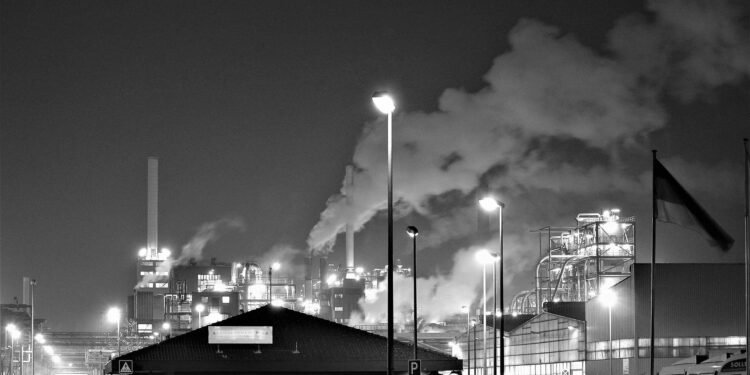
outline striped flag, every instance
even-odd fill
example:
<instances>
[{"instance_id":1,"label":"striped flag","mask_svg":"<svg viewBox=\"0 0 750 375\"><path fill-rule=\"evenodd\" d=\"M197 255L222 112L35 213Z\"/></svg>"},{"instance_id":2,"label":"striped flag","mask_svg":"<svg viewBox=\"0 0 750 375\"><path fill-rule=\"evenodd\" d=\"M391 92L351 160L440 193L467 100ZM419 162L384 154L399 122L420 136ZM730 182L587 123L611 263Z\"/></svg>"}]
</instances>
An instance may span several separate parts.
<instances>
[{"instance_id":1,"label":"striped flag","mask_svg":"<svg viewBox=\"0 0 750 375\"><path fill-rule=\"evenodd\" d=\"M658 160L655 160L653 173L654 183L655 214L656 220L675 224L703 233L707 238L710 244L726 251L730 249L734 241L719 225L676 180L670 173Z\"/></svg>"}]
</instances>

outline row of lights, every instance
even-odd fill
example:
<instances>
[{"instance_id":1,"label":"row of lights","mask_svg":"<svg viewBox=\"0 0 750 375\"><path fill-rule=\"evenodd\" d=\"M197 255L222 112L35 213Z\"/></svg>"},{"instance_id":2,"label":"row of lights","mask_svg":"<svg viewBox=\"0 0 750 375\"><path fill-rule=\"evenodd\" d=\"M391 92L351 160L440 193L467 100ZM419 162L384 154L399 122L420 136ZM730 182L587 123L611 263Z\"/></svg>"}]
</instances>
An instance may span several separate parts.
<instances>
[{"instance_id":1,"label":"row of lights","mask_svg":"<svg viewBox=\"0 0 750 375\"><path fill-rule=\"evenodd\" d=\"M60 356L55 354L54 349L51 345L46 345L46 340L41 333L37 333L34 338L36 342L42 345L44 350L50 357L54 363L60 363L61 361ZM21 337L21 332L14 323L8 323L5 328L6 332L10 335L11 339L11 351L13 351L15 346L15 342Z\"/></svg>"}]
</instances>

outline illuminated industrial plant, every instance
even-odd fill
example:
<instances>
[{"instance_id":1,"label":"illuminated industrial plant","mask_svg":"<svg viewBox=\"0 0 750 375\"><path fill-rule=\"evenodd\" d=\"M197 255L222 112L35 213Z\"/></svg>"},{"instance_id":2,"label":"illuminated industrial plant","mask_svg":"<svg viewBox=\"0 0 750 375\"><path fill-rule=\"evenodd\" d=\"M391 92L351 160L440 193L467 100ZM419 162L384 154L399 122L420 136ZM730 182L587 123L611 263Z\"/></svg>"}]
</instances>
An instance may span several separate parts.
<instances>
[{"instance_id":1,"label":"illuminated industrial plant","mask_svg":"<svg viewBox=\"0 0 750 375\"><path fill-rule=\"evenodd\" d=\"M630 267L635 259L635 217L620 217L620 209L612 209L597 213L581 213L576 216L575 227L547 227L534 231L540 234L540 239L546 235L548 243L546 254L542 254L535 270L536 285L533 289L522 291L516 294L511 301L510 313L535 314L541 313L544 302L584 302L596 296L602 291L630 276Z\"/></svg>"}]
</instances>

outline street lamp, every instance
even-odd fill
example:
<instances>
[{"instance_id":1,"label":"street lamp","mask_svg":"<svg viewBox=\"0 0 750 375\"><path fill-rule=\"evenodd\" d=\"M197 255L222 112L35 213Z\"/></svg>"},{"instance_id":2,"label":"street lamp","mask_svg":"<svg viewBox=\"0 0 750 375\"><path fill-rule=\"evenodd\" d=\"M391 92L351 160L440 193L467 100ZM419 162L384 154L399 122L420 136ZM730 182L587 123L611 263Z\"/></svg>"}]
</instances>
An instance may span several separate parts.
<instances>
[{"instance_id":1,"label":"street lamp","mask_svg":"<svg viewBox=\"0 0 750 375\"><path fill-rule=\"evenodd\" d=\"M272 302L272 276L273 270L279 270L281 266L279 262L275 262L270 266L269 267L269 281L268 286L269 284L268 293L268 303L271 304Z\"/></svg>"},{"instance_id":2,"label":"street lamp","mask_svg":"<svg viewBox=\"0 0 750 375\"><path fill-rule=\"evenodd\" d=\"M419 233L418 229L414 226L408 226L406 231L408 235L412 238L413 242L413 269L412 273L413 281L413 297L414 311L413 315L414 323L414 360L418 359L417 352L418 324L417 321L418 317L417 312L417 276L416 271L417 267L416 263L417 259L417 237Z\"/></svg>"},{"instance_id":3,"label":"street lamp","mask_svg":"<svg viewBox=\"0 0 750 375\"><path fill-rule=\"evenodd\" d=\"M467 368L467 374L470 374L471 368L471 354L470 337L471 339L470 331L471 327L470 314L470 306L466 305L465 305L461 307L462 311L465 309L467 313Z\"/></svg>"},{"instance_id":4,"label":"street lamp","mask_svg":"<svg viewBox=\"0 0 750 375\"><path fill-rule=\"evenodd\" d=\"M611 289L607 289L600 295L602 304L608 308L609 326L609 341L608 345L609 369L609 375L612 375L613 371L613 364L612 359L613 355L612 344L612 308L616 303L616 297L615 293Z\"/></svg>"},{"instance_id":5,"label":"street lamp","mask_svg":"<svg viewBox=\"0 0 750 375\"><path fill-rule=\"evenodd\" d=\"M35 310L34 303L35 287L37 283L36 279L31 279L29 284L30 284L31 309L30 314L31 321L30 328L31 348L30 358L31 362L31 371L32 375L34 374L35 368L34 353L35 355L35 342L32 337L35 337L34 330L34 324Z\"/></svg>"},{"instance_id":6,"label":"street lamp","mask_svg":"<svg viewBox=\"0 0 750 375\"><path fill-rule=\"evenodd\" d=\"M395 109L395 103L391 96L384 92L376 91L372 97L373 102L377 109L387 116L387 178L388 192L387 196L388 222L388 264L387 303L388 307L387 318L387 374L391 375L393 370L393 343L394 339L393 334L394 321L393 302L393 194L392 143L392 114Z\"/></svg>"},{"instance_id":7,"label":"street lamp","mask_svg":"<svg viewBox=\"0 0 750 375\"><path fill-rule=\"evenodd\" d=\"M195 306L195 310L198 314L198 327L199 329L202 325L202 314L205 310L205 305L204 305L201 303L200 303Z\"/></svg>"},{"instance_id":8,"label":"street lamp","mask_svg":"<svg viewBox=\"0 0 750 375\"><path fill-rule=\"evenodd\" d=\"M478 317L474 319L472 319L473 341L474 361L474 371L475 375L476 375L477 371L478 364L477 355L477 351L476 332L476 328L478 320Z\"/></svg>"},{"instance_id":9,"label":"street lamp","mask_svg":"<svg viewBox=\"0 0 750 375\"><path fill-rule=\"evenodd\" d=\"M500 304L500 310L502 315L504 311L504 294L503 259L503 214L504 204L491 197L485 197L479 201L481 208L489 213L496 209L498 210L499 236L499 252L498 256L500 288L499 297L497 297L497 280L493 277L494 288L495 292L495 311L497 311L497 301L499 298ZM500 374L504 375L505 366L504 365L504 317L501 315L499 331L501 336L500 345ZM493 356L494 360L494 370L493 374L497 375L497 334L495 334L494 340L495 344L495 348ZM494 273L494 265L493 270Z\"/></svg>"},{"instance_id":10,"label":"street lamp","mask_svg":"<svg viewBox=\"0 0 750 375\"><path fill-rule=\"evenodd\" d=\"M162 329L163 331L164 329L166 338L171 338L171 324L168 322L164 322L162 325Z\"/></svg>"},{"instance_id":11,"label":"street lamp","mask_svg":"<svg viewBox=\"0 0 750 375\"><path fill-rule=\"evenodd\" d=\"M110 323L117 323L117 342L118 358L121 354L120 347L120 330L121 310L117 307L111 307L107 313L107 318Z\"/></svg>"},{"instance_id":12,"label":"street lamp","mask_svg":"<svg viewBox=\"0 0 750 375\"><path fill-rule=\"evenodd\" d=\"M485 249L481 249L476 255L478 260L482 263L483 275L483 301L482 299L483 307L483 323L484 327L483 332L483 342L484 364L483 373L486 373L487 369L487 320L486 276L486 265L489 263L493 263L493 280L494 278L494 263L497 258L495 254L491 253ZM493 321L493 330L496 329ZM496 353L496 344L494 347ZM493 320L495 315L493 312Z\"/></svg>"}]
</instances>

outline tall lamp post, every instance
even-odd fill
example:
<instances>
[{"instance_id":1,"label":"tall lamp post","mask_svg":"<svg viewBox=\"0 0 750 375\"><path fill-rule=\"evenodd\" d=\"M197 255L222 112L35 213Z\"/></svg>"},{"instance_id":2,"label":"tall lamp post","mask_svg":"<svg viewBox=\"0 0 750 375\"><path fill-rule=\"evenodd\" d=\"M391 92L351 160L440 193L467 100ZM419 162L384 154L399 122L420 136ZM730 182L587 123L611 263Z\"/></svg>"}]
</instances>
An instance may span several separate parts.
<instances>
[{"instance_id":1,"label":"tall lamp post","mask_svg":"<svg viewBox=\"0 0 750 375\"><path fill-rule=\"evenodd\" d=\"M37 282L36 279L31 279L30 281L31 313L30 335L31 347L30 359L31 361L31 371L32 375L34 375L35 371L35 363L34 358L35 350L35 345L34 336L35 338L34 330L35 326L34 321L34 313L35 315L34 306L34 297L35 287Z\"/></svg>"},{"instance_id":2,"label":"tall lamp post","mask_svg":"<svg viewBox=\"0 0 750 375\"><path fill-rule=\"evenodd\" d=\"M475 375L476 375L477 371L478 364L477 355L477 345L476 328L478 321L478 317L474 319L472 319L473 337L474 365L474 371Z\"/></svg>"},{"instance_id":3,"label":"tall lamp post","mask_svg":"<svg viewBox=\"0 0 750 375\"><path fill-rule=\"evenodd\" d=\"M606 289L601 295L601 300L602 304L608 308L608 315L609 321L608 328L609 332L608 345L609 369L609 375L613 375L613 363L612 359L613 355L612 342L612 309L616 302L616 297L615 293L610 289Z\"/></svg>"},{"instance_id":4,"label":"tall lamp post","mask_svg":"<svg viewBox=\"0 0 750 375\"><path fill-rule=\"evenodd\" d=\"M272 302L272 274L274 270L279 270L281 266L279 262L274 262L269 268L269 279L268 286L269 284L268 293L268 303L271 304Z\"/></svg>"},{"instance_id":5,"label":"tall lamp post","mask_svg":"<svg viewBox=\"0 0 750 375\"><path fill-rule=\"evenodd\" d=\"M470 331L471 327L470 312L470 305L466 305L461 307L462 311L466 308L467 316L467 362L467 374L470 374L471 366L471 354L470 337L471 339Z\"/></svg>"},{"instance_id":6,"label":"tall lamp post","mask_svg":"<svg viewBox=\"0 0 750 375\"><path fill-rule=\"evenodd\" d=\"M376 91L372 97L373 102L379 111L387 115L387 179L388 191L387 198L388 220L388 252L387 257L388 264L387 303L388 307L387 318L387 374L391 375L393 371L393 345L394 341L393 332L394 323L393 300L393 190L392 147L392 114L395 109L395 102L388 93Z\"/></svg>"},{"instance_id":7,"label":"tall lamp post","mask_svg":"<svg viewBox=\"0 0 750 375\"><path fill-rule=\"evenodd\" d=\"M484 316L483 320L484 326L484 365L485 367L483 373L486 373L487 369L486 333L487 329L486 297L486 265L491 263L493 267L493 280L496 280L495 268L495 264L494 264L498 257L496 253L490 253L487 249L482 249L477 254L478 260L482 263L483 269L483 294ZM497 339L496 341L497 334L494 334L495 339L493 349L495 356L497 352ZM495 307L495 311L492 315L494 320L496 315L496 307ZM495 305L496 306L497 294L494 294ZM493 319L493 331L496 331L496 328ZM495 371L496 373L496 366Z\"/></svg>"},{"instance_id":8,"label":"tall lamp post","mask_svg":"<svg viewBox=\"0 0 750 375\"><path fill-rule=\"evenodd\" d=\"M117 307L111 307L108 311L107 318L110 323L117 323L117 344L118 358L121 354L120 345L120 328L121 314L121 310Z\"/></svg>"},{"instance_id":9,"label":"tall lamp post","mask_svg":"<svg viewBox=\"0 0 750 375\"><path fill-rule=\"evenodd\" d=\"M504 204L491 197L486 197L479 201L481 208L490 213L496 209L498 210L499 235L499 254L498 254L500 289L499 296L495 298L495 311L497 311L497 301L499 298L500 304L500 308L501 314L499 331L501 336L500 345L500 374L504 375L505 366L504 365L504 316L501 315L504 313L504 298L503 255L503 214ZM497 375L497 332L494 339L495 341L494 360L494 374ZM493 277L495 291L497 291L497 281Z\"/></svg>"},{"instance_id":10,"label":"tall lamp post","mask_svg":"<svg viewBox=\"0 0 750 375\"><path fill-rule=\"evenodd\" d=\"M486 285L486 265L488 262L489 253L486 249L481 249L477 254L478 259L482 265L482 282L483 286L482 289L483 293L482 302L482 309L483 341L483 367L482 374L485 375L487 368L487 308Z\"/></svg>"},{"instance_id":11,"label":"tall lamp post","mask_svg":"<svg viewBox=\"0 0 750 375\"><path fill-rule=\"evenodd\" d=\"M417 228L414 226L408 226L406 231L408 235L412 238L413 242L413 269L412 273L413 283L413 300L414 310L413 317L414 321L413 325L414 331L414 351L413 358L418 360L417 351L418 325L417 318L418 320L417 307L417 276L416 272L417 268L417 237L419 233Z\"/></svg>"}]
</instances>

